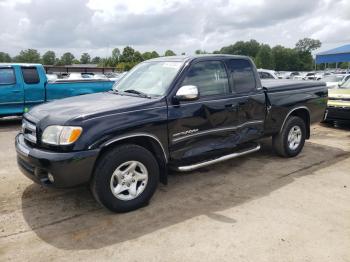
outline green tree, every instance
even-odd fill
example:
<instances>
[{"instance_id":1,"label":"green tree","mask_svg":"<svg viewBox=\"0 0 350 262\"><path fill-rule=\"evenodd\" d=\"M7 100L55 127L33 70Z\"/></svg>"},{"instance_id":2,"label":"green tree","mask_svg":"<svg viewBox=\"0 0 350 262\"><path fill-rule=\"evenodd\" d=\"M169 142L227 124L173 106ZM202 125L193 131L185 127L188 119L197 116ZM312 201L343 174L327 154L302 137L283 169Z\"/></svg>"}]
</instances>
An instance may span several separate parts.
<instances>
[{"instance_id":1,"label":"green tree","mask_svg":"<svg viewBox=\"0 0 350 262\"><path fill-rule=\"evenodd\" d=\"M209 53L204 50L201 50L199 49L195 51L195 54L199 55L202 54L207 54Z\"/></svg>"},{"instance_id":2,"label":"green tree","mask_svg":"<svg viewBox=\"0 0 350 262\"><path fill-rule=\"evenodd\" d=\"M260 48L260 44L255 40L252 39L252 40L245 42L243 41L239 41L232 45L221 48L220 53L223 54L243 55L249 56L253 58L255 58Z\"/></svg>"},{"instance_id":3,"label":"green tree","mask_svg":"<svg viewBox=\"0 0 350 262\"><path fill-rule=\"evenodd\" d=\"M295 49L287 48L284 47L280 45L279 45L272 48L272 52L275 64L275 70L280 71L295 71L300 70L300 62L299 58L298 53Z\"/></svg>"},{"instance_id":4,"label":"green tree","mask_svg":"<svg viewBox=\"0 0 350 262\"><path fill-rule=\"evenodd\" d=\"M47 51L42 57L42 63L45 65L53 65L55 64L56 56L54 51Z\"/></svg>"},{"instance_id":5,"label":"green tree","mask_svg":"<svg viewBox=\"0 0 350 262\"><path fill-rule=\"evenodd\" d=\"M91 60L91 63L95 64L99 64L101 62L101 58L97 56L95 57Z\"/></svg>"},{"instance_id":6,"label":"green tree","mask_svg":"<svg viewBox=\"0 0 350 262\"><path fill-rule=\"evenodd\" d=\"M33 49L28 49L26 50L22 50L19 55L15 57L15 61L17 62L28 63L40 63L41 59L40 58L40 54L37 50Z\"/></svg>"},{"instance_id":7,"label":"green tree","mask_svg":"<svg viewBox=\"0 0 350 262\"><path fill-rule=\"evenodd\" d=\"M0 52L0 62L11 62L11 60L12 60L10 55L9 54L4 52Z\"/></svg>"},{"instance_id":8,"label":"green tree","mask_svg":"<svg viewBox=\"0 0 350 262\"><path fill-rule=\"evenodd\" d=\"M142 56L143 60L147 60L159 57L159 54L155 51L151 51L153 52L146 52L142 54Z\"/></svg>"},{"instance_id":9,"label":"green tree","mask_svg":"<svg viewBox=\"0 0 350 262\"><path fill-rule=\"evenodd\" d=\"M118 63L120 59L121 53L119 48L114 48L112 51L112 55L113 63L116 64Z\"/></svg>"},{"instance_id":10,"label":"green tree","mask_svg":"<svg viewBox=\"0 0 350 262\"><path fill-rule=\"evenodd\" d=\"M128 46L126 46L123 50L122 54L120 56L120 62L134 62L134 55L135 51L132 47Z\"/></svg>"},{"instance_id":11,"label":"green tree","mask_svg":"<svg viewBox=\"0 0 350 262\"><path fill-rule=\"evenodd\" d=\"M71 65L73 62L74 58L75 58L73 54L69 52L67 52L62 55L60 61L61 59L60 63L61 61L62 65Z\"/></svg>"},{"instance_id":12,"label":"green tree","mask_svg":"<svg viewBox=\"0 0 350 262\"><path fill-rule=\"evenodd\" d=\"M144 61L144 60L141 53L138 51L137 50L134 54L134 58L133 61L135 62L139 62L137 63Z\"/></svg>"},{"instance_id":13,"label":"green tree","mask_svg":"<svg viewBox=\"0 0 350 262\"><path fill-rule=\"evenodd\" d=\"M273 69L274 67L274 61L272 53L272 51L269 45L263 44L260 47L259 51L256 56L256 64L258 68Z\"/></svg>"},{"instance_id":14,"label":"green tree","mask_svg":"<svg viewBox=\"0 0 350 262\"><path fill-rule=\"evenodd\" d=\"M171 50L166 50L164 56L176 56L176 54Z\"/></svg>"},{"instance_id":15,"label":"green tree","mask_svg":"<svg viewBox=\"0 0 350 262\"><path fill-rule=\"evenodd\" d=\"M320 40L308 38L305 38L300 40L296 43L295 48L296 50L302 52L310 52L310 53L315 50L321 47L322 43L321 44Z\"/></svg>"},{"instance_id":16,"label":"green tree","mask_svg":"<svg viewBox=\"0 0 350 262\"><path fill-rule=\"evenodd\" d=\"M81 55L80 62L82 64L89 64L91 61L91 57L88 53L84 53Z\"/></svg>"}]
</instances>

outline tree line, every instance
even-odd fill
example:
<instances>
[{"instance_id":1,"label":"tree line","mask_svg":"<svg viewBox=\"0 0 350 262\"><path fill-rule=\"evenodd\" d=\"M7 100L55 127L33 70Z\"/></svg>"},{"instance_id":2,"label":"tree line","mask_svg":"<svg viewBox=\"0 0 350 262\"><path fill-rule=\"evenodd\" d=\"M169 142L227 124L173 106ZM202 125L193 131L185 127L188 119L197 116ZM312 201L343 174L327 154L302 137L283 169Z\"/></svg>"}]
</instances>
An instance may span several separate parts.
<instances>
[{"instance_id":1,"label":"tree line","mask_svg":"<svg viewBox=\"0 0 350 262\"><path fill-rule=\"evenodd\" d=\"M215 54L223 54L244 55L252 57L258 68L272 69L279 71L305 71L314 69L314 61L311 52L321 47L321 42L315 39L305 38L300 40L296 43L294 48L289 48L279 45L271 47L267 44L261 43L255 40L243 41L239 41L231 45L225 46L211 53ZM76 58L72 53L68 52L64 53L61 57L57 57L54 51L48 51L41 55L37 50L33 49L22 50L17 56L11 57L8 53L0 52L0 62L12 62L35 63L41 63L45 65L61 65L84 64L97 64L104 67L116 67L116 69L122 71L129 70L135 65L143 61L161 56L171 56L176 55L175 51L169 50L161 55L154 51L141 52L136 50L129 46L127 46L121 50L118 48L114 48L110 56L103 58L97 56L92 58L88 53L81 54L80 59ZM209 54L209 52L202 50L196 50L195 54Z\"/></svg>"}]
</instances>

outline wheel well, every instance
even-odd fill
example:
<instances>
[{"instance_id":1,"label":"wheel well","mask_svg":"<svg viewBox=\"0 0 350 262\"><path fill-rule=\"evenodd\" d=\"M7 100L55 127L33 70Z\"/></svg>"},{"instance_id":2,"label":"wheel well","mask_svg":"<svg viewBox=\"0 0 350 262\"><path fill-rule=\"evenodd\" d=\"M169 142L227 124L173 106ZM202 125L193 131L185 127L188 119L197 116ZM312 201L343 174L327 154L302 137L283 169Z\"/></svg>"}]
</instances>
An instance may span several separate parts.
<instances>
[{"instance_id":1,"label":"wheel well","mask_svg":"<svg viewBox=\"0 0 350 262\"><path fill-rule=\"evenodd\" d=\"M303 108L300 108L295 110L288 116L296 116L301 118L305 122L306 130L306 139L309 139L310 137L310 118L309 111L307 109Z\"/></svg>"},{"instance_id":2,"label":"wheel well","mask_svg":"<svg viewBox=\"0 0 350 262\"><path fill-rule=\"evenodd\" d=\"M163 152L163 149L159 143L154 139L150 137L146 136L138 136L136 137L131 137L116 141L112 143L105 146L101 149L100 156L109 151L113 148L120 145L127 144L135 144L145 148L151 152L155 157L159 165L160 171L160 180L163 184L167 184L167 161L164 150Z\"/></svg>"}]
</instances>

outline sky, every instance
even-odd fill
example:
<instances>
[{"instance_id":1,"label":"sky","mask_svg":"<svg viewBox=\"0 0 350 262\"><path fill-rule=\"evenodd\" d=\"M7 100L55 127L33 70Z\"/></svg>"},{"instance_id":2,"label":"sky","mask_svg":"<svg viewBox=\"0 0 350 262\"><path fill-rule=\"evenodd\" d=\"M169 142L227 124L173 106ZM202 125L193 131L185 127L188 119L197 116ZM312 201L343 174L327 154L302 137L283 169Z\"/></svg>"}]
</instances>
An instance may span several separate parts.
<instances>
[{"instance_id":1,"label":"sky","mask_svg":"<svg viewBox=\"0 0 350 262\"><path fill-rule=\"evenodd\" d=\"M288 1L276 0L164 0L22 0L0 0L0 50L15 55L22 49L34 48L43 53L48 50L54 50L58 56L69 50L78 58L82 52L87 52L92 56L108 57L115 46L121 48L128 45L142 52L155 50L162 55L168 48L178 53L192 54L198 49L210 52L240 40L246 41L252 39L268 44L272 46L279 44L292 48L298 40L305 37L309 37L321 40L323 46L317 52L350 43L350 0L292 0Z\"/></svg>"}]
</instances>

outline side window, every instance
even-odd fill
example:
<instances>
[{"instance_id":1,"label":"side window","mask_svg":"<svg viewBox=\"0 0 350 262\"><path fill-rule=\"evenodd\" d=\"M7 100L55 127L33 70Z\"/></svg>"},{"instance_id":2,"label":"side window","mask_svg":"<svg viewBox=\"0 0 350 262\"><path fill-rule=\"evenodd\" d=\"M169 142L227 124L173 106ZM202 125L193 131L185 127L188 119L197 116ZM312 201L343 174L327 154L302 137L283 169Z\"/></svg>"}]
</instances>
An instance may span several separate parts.
<instances>
[{"instance_id":1,"label":"side window","mask_svg":"<svg viewBox=\"0 0 350 262\"><path fill-rule=\"evenodd\" d=\"M247 93L255 90L256 89L256 85L255 76L251 65L249 61L244 59L233 59L229 61L229 66L231 77L232 78L235 92L240 93Z\"/></svg>"},{"instance_id":2,"label":"side window","mask_svg":"<svg viewBox=\"0 0 350 262\"><path fill-rule=\"evenodd\" d=\"M207 61L203 62L196 63L191 67L183 81L182 85L194 85L198 87L201 96L217 95L229 93L229 84L227 74L224 66L222 62L216 61Z\"/></svg>"},{"instance_id":3,"label":"side window","mask_svg":"<svg viewBox=\"0 0 350 262\"><path fill-rule=\"evenodd\" d=\"M40 80L37 69L34 67L23 67L21 68L24 81L27 84L36 84L40 82Z\"/></svg>"},{"instance_id":4,"label":"side window","mask_svg":"<svg viewBox=\"0 0 350 262\"><path fill-rule=\"evenodd\" d=\"M6 85L15 84L16 82L15 76L13 68L0 68L0 85Z\"/></svg>"}]
</instances>

